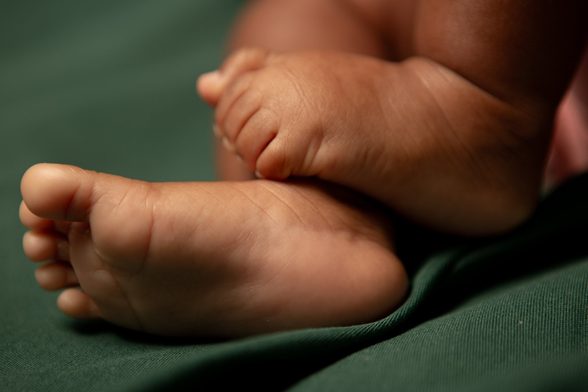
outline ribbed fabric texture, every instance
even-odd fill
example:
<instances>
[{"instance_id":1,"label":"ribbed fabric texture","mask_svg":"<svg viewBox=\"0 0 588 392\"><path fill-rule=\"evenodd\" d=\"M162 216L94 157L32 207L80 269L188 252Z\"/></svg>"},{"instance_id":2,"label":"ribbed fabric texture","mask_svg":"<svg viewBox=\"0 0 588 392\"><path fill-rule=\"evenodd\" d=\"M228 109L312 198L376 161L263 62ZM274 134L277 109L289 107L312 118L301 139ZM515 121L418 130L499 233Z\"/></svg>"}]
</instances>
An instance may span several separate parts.
<instances>
[{"instance_id":1,"label":"ribbed fabric texture","mask_svg":"<svg viewBox=\"0 0 588 392\"><path fill-rule=\"evenodd\" d=\"M224 36L242 2L209 0L114 0L95 3L67 0L6 3L0 15L0 205L0 391L115 391L224 390L235 389L313 391L582 391L588 384L588 175L569 182L544 201L531 221L516 231L501 238L465 241L433 234L400 222L399 248L411 278L411 292L404 305L386 319L368 325L287 332L227 342L160 338L134 333L100 322L81 322L68 319L55 308L56 295L43 292L33 280L34 266L22 253L21 238L24 231L18 220L19 179L28 167L37 162L60 162L150 181L212 180L210 112L193 91L197 75L215 68L220 60Z\"/></svg>"}]
</instances>

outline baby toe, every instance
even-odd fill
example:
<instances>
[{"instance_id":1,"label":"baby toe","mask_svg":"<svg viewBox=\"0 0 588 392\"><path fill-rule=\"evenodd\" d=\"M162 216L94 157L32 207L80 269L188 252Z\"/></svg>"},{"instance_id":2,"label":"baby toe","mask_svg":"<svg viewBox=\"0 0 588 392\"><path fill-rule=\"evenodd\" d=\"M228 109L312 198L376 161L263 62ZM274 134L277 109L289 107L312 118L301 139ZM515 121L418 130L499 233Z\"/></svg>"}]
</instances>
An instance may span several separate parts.
<instances>
[{"instance_id":1,"label":"baby toe","mask_svg":"<svg viewBox=\"0 0 588 392\"><path fill-rule=\"evenodd\" d=\"M225 138L226 136L230 142L235 143L236 140L244 126L248 121L260 108L262 99L261 95L253 91L248 91L241 95L234 103L224 119L223 126Z\"/></svg>"},{"instance_id":2,"label":"baby toe","mask_svg":"<svg viewBox=\"0 0 588 392\"><path fill-rule=\"evenodd\" d=\"M221 97L227 88L235 79L248 72L254 71L264 66L269 55L268 50L252 48L253 49L242 49L235 52L224 61L220 69L215 71L204 74L199 77L196 86L198 92L204 101L213 106L217 106Z\"/></svg>"},{"instance_id":3,"label":"baby toe","mask_svg":"<svg viewBox=\"0 0 588 392\"><path fill-rule=\"evenodd\" d=\"M257 162L260 155L276 136L279 128L279 119L270 111L262 108L258 111L248 120L239 134L235 142L236 150L243 159L245 165L251 171L255 171Z\"/></svg>"},{"instance_id":4,"label":"baby toe","mask_svg":"<svg viewBox=\"0 0 588 392\"><path fill-rule=\"evenodd\" d=\"M68 262L60 261L55 262L43 265L37 268L35 272L35 277L40 287L48 291L55 291L67 287L76 286L80 285L78 279L72 267Z\"/></svg>"},{"instance_id":5,"label":"baby toe","mask_svg":"<svg viewBox=\"0 0 588 392\"><path fill-rule=\"evenodd\" d=\"M28 209L35 215L48 219L63 221L84 221L88 218L87 213L90 208L93 192L93 180L96 173L89 172L73 166L52 164L37 164L26 171L21 182L21 193Z\"/></svg>"},{"instance_id":6,"label":"baby toe","mask_svg":"<svg viewBox=\"0 0 588 392\"><path fill-rule=\"evenodd\" d=\"M203 100L207 103L212 106L216 106L222 92L222 84L221 75L219 71L215 71L204 74L199 77L197 81L196 88L199 94Z\"/></svg>"},{"instance_id":7,"label":"baby toe","mask_svg":"<svg viewBox=\"0 0 588 392\"><path fill-rule=\"evenodd\" d=\"M223 137L222 140L223 147L224 147L226 151L233 154L236 153L236 148L234 144L226 137Z\"/></svg>"},{"instance_id":8,"label":"baby toe","mask_svg":"<svg viewBox=\"0 0 588 392\"><path fill-rule=\"evenodd\" d=\"M87 319L92 318L101 318L101 315L94 301L85 293L78 289L70 288L61 293L57 301L58 308L65 314L71 317Z\"/></svg>"},{"instance_id":9,"label":"baby toe","mask_svg":"<svg viewBox=\"0 0 588 392\"><path fill-rule=\"evenodd\" d=\"M39 217L34 214L29 210L24 201L22 201L20 205L19 212L19 216L22 224L26 227L30 229L43 230L48 230L53 228L54 222L53 220L50 220Z\"/></svg>"},{"instance_id":10,"label":"baby toe","mask_svg":"<svg viewBox=\"0 0 588 392\"><path fill-rule=\"evenodd\" d=\"M296 162L295 157L292 152L280 137L274 137L257 159L255 171L258 177L273 180L283 180L293 175L293 168Z\"/></svg>"},{"instance_id":11,"label":"baby toe","mask_svg":"<svg viewBox=\"0 0 588 392\"><path fill-rule=\"evenodd\" d=\"M223 63L220 68L221 81L225 83L230 83L230 81L242 74L260 69L266 65L267 61L271 56L271 52L266 49L258 48L242 48L231 54Z\"/></svg>"},{"instance_id":12,"label":"baby toe","mask_svg":"<svg viewBox=\"0 0 588 392\"><path fill-rule=\"evenodd\" d=\"M60 260L69 260L69 243L66 238L56 232L44 231L27 231L23 238L23 248L26 255L30 260L39 262L53 259Z\"/></svg>"},{"instance_id":13,"label":"baby toe","mask_svg":"<svg viewBox=\"0 0 588 392\"><path fill-rule=\"evenodd\" d=\"M253 74L246 74L232 81L223 93L219 100L218 104L215 111L215 121L222 135L225 135L225 123L235 104L242 96L248 92L253 81Z\"/></svg>"}]
</instances>

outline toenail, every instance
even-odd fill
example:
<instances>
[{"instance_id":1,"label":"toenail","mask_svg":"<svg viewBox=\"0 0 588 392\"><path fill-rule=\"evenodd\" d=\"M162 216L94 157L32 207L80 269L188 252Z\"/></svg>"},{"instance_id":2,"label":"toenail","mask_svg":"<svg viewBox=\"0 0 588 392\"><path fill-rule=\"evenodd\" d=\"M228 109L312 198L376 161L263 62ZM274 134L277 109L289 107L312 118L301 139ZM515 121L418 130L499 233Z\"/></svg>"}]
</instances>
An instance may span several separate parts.
<instances>
[{"instance_id":1,"label":"toenail","mask_svg":"<svg viewBox=\"0 0 588 392\"><path fill-rule=\"evenodd\" d=\"M265 179L265 178L260 172L256 170L255 172L255 176L260 179Z\"/></svg>"},{"instance_id":2,"label":"toenail","mask_svg":"<svg viewBox=\"0 0 588 392\"><path fill-rule=\"evenodd\" d=\"M234 153L236 150L234 145L225 137L223 137L222 141L223 145L227 151Z\"/></svg>"},{"instance_id":3,"label":"toenail","mask_svg":"<svg viewBox=\"0 0 588 392\"><path fill-rule=\"evenodd\" d=\"M209 72L202 75L207 81L207 83L217 84L220 83L221 79L221 75L220 71L216 70L215 71Z\"/></svg>"},{"instance_id":4,"label":"toenail","mask_svg":"<svg viewBox=\"0 0 588 392\"><path fill-rule=\"evenodd\" d=\"M221 136L222 138L222 134L219 127L215 124L213 124L213 132L215 136L220 138Z\"/></svg>"}]
</instances>

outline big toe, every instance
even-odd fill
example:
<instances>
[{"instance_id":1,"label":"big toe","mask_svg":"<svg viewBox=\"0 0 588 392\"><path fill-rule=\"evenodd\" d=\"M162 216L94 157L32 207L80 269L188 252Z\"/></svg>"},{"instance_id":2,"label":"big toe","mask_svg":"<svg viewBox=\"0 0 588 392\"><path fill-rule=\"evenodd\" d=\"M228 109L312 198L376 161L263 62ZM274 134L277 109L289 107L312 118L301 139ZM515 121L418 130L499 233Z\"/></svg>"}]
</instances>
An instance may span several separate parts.
<instances>
[{"instance_id":1,"label":"big toe","mask_svg":"<svg viewBox=\"0 0 588 392\"><path fill-rule=\"evenodd\" d=\"M219 70L201 75L197 82L197 90L200 95L209 105L216 106L226 88L237 78L245 73L257 70L263 67L269 59L275 56L267 50L259 48L244 48L236 51L232 54L224 61Z\"/></svg>"},{"instance_id":2,"label":"big toe","mask_svg":"<svg viewBox=\"0 0 588 392\"><path fill-rule=\"evenodd\" d=\"M100 174L92 171L88 171L75 166L42 163L31 167L24 175L21 182L22 198L27 208L34 214L40 217L57 221L84 222L88 221L92 205L105 191L104 186L100 186ZM116 188L114 181L111 185Z\"/></svg>"},{"instance_id":3,"label":"big toe","mask_svg":"<svg viewBox=\"0 0 588 392\"><path fill-rule=\"evenodd\" d=\"M25 205L32 213L42 218L63 221L85 221L92 190L92 178L95 173L89 172L74 166L51 164L37 164L26 171L21 182L21 191Z\"/></svg>"}]
</instances>

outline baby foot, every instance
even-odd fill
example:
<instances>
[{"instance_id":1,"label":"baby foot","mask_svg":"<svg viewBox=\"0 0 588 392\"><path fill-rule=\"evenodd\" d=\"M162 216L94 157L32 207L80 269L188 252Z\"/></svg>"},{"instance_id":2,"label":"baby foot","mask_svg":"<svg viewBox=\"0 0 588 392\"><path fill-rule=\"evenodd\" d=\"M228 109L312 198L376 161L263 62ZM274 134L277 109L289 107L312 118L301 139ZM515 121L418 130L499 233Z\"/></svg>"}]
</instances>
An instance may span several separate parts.
<instances>
[{"instance_id":1,"label":"baby foot","mask_svg":"<svg viewBox=\"0 0 588 392\"><path fill-rule=\"evenodd\" d=\"M101 318L127 328L162 335L234 337L297 328L345 325L370 322L388 314L401 304L407 290L407 278L402 265L392 252L391 232L381 211L371 207L355 194L325 185L297 182L276 183L263 180L235 183L148 183L62 165L40 164L28 170L22 180L23 203L20 212L21 220L30 230L24 236L24 251L30 259L36 261L54 260L38 268L36 275L39 286L48 290L67 288L58 298L58 306L67 315L80 318Z\"/></svg>"},{"instance_id":2,"label":"baby foot","mask_svg":"<svg viewBox=\"0 0 588 392\"><path fill-rule=\"evenodd\" d=\"M243 49L227 59L219 71L204 75L198 81L199 94L215 109L216 130L227 148L240 156L247 168L262 178L283 180L289 177L316 177L352 188L380 201L416 222L438 230L464 235L484 235L502 232L521 222L531 213L537 200L542 170L541 156L546 140L520 132L532 127L527 116L515 108L483 91L454 72L430 60L416 57L397 63L347 53L315 52L275 53L260 49Z\"/></svg>"},{"instance_id":3,"label":"baby foot","mask_svg":"<svg viewBox=\"0 0 588 392\"><path fill-rule=\"evenodd\" d=\"M225 62L220 71L201 76L198 85L201 96L216 107L216 130L228 149L236 152L243 160L246 167L263 178L282 180L292 176L307 177L316 176L331 180L334 174L354 172L362 165L374 164L379 158L373 148L379 144L377 133L386 127L378 126L373 122L386 119L378 103L381 80L377 77L385 73L387 63L366 57L328 52L306 52L291 54L278 54L258 49L239 51ZM370 132L365 132L364 127L370 127Z\"/></svg>"}]
</instances>

